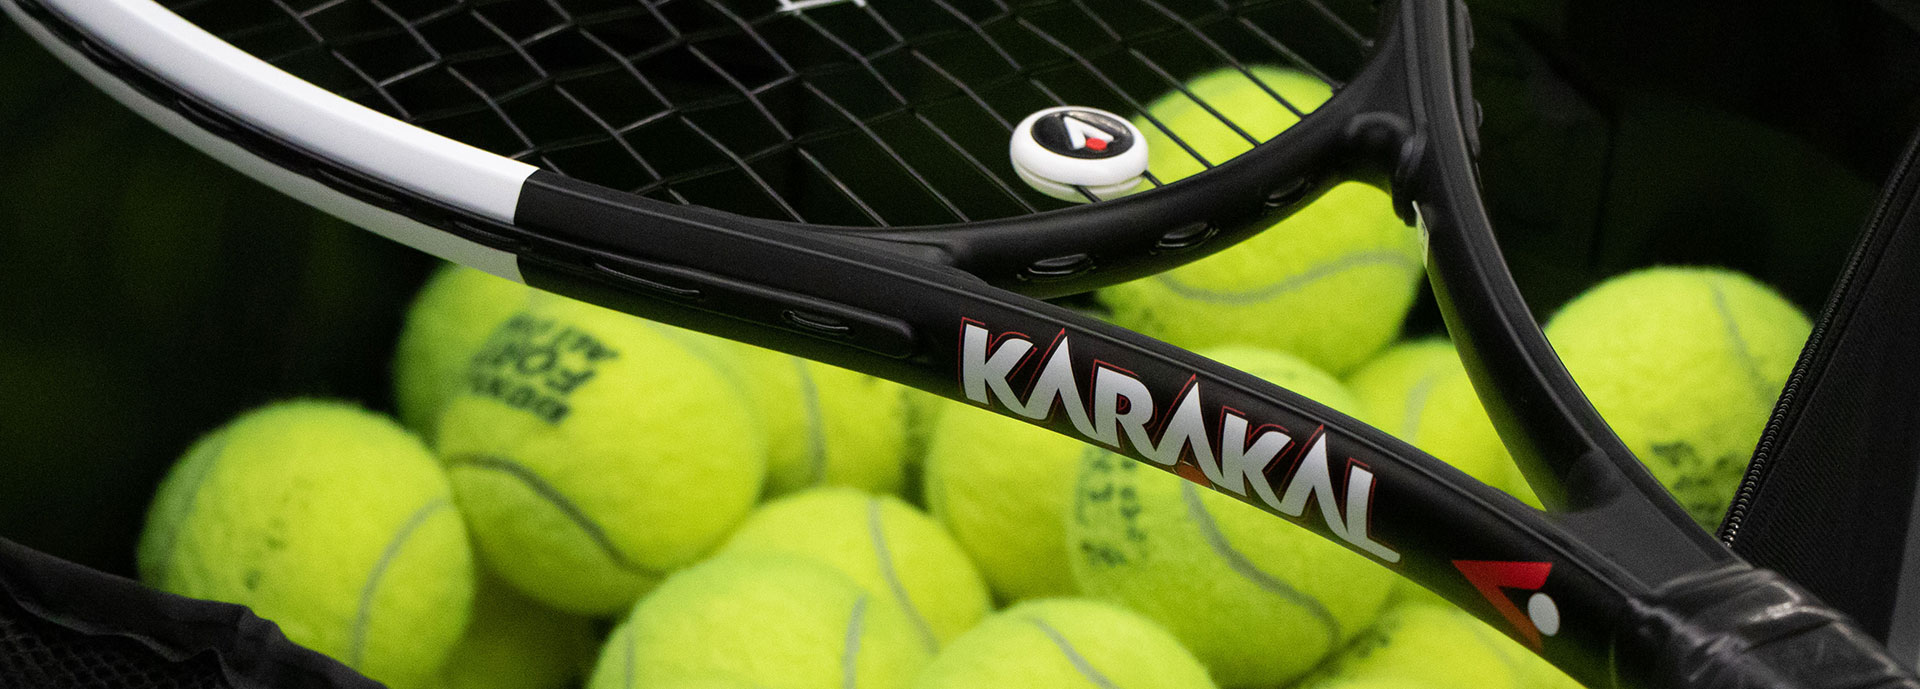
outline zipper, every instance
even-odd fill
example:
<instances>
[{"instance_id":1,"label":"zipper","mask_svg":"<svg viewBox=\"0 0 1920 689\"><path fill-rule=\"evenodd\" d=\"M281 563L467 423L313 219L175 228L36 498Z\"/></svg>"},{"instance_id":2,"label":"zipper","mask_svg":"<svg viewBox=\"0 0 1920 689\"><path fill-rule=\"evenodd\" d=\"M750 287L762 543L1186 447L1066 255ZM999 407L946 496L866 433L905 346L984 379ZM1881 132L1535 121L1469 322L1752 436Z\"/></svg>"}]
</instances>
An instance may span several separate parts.
<instances>
[{"instance_id":1,"label":"zipper","mask_svg":"<svg viewBox=\"0 0 1920 689\"><path fill-rule=\"evenodd\" d=\"M1854 297L1852 293L1858 272L1868 256L1874 253L1887 231L1887 218L1897 206L1903 208L1914 200L1915 192L1908 184L1920 171L1916 171L1916 163L1920 163L1920 136L1912 140L1896 165L1894 175L1869 220L1867 230L1850 256L1809 338L1798 359L1763 432L1747 470L1719 530L1718 539L1729 548L1734 546L1748 512L1767 476L1772 458L1789 417L1794 415L1799 389L1817 360L1822 359L1825 340L1838 312Z\"/></svg>"}]
</instances>

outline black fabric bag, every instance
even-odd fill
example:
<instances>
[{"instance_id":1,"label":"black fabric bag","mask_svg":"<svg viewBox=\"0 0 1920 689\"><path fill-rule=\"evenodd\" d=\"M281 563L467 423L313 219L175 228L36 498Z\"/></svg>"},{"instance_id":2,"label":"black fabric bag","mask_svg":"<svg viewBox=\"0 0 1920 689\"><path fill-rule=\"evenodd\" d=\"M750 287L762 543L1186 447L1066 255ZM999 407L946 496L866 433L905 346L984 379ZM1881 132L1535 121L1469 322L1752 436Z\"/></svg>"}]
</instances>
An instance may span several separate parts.
<instances>
[{"instance_id":1,"label":"black fabric bag","mask_svg":"<svg viewBox=\"0 0 1920 689\"><path fill-rule=\"evenodd\" d=\"M1920 491L1920 138L1915 139L1896 169L1836 285L1762 435L1745 479L1719 532L1723 541L1756 565L1777 570L1856 619L1865 630L1887 641L1895 656L1912 665L1920 645L1920 547L1916 547L1916 491Z\"/></svg>"},{"instance_id":2,"label":"black fabric bag","mask_svg":"<svg viewBox=\"0 0 1920 689\"><path fill-rule=\"evenodd\" d=\"M276 626L241 606L191 599L160 592L133 581L100 572L0 539L0 687L11 689L125 689L151 687L157 689L376 689L381 686L330 658L287 641Z\"/></svg>"}]
</instances>

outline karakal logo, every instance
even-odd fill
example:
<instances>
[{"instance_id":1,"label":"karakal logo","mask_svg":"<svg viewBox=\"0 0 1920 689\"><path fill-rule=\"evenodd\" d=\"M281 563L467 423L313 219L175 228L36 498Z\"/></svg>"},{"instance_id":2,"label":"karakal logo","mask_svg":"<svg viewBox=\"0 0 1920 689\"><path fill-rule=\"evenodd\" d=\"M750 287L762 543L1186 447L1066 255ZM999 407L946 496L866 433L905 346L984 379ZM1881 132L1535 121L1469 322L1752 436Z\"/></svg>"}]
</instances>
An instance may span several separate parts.
<instances>
[{"instance_id":1,"label":"karakal logo","mask_svg":"<svg viewBox=\"0 0 1920 689\"><path fill-rule=\"evenodd\" d=\"M1043 352L1037 352L1033 341L1021 333L992 333L978 321L962 319L959 380L966 398L985 406L997 406L1028 419L1045 420L1062 411L1080 436L1120 451L1131 447L1135 453L1191 479L1243 497L1251 490L1261 503L1289 517L1303 517L1310 503L1316 504L1329 532L1387 563L1399 562L1400 554L1371 537L1369 523L1375 476L1365 465L1350 460L1344 463L1344 498L1336 488L1338 474L1328 456L1326 433L1317 429L1298 443L1289 431L1273 424L1259 424L1232 408L1205 405L1205 390L1197 376L1190 377L1161 414L1152 391L1131 372L1096 359L1083 389L1064 328ZM1277 487L1268 476L1268 469L1290 455L1294 468ZM1013 377L1024 369L1024 392L1016 393ZM1218 429L1218 448L1208 432L1210 417ZM1199 468L1196 477L1183 462L1185 457ZM1028 361L1040 361L1035 373Z\"/></svg>"},{"instance_id":2,"label":"karakal logo","mask_svg":"<svg viewBox=\"0 0 1920 689\"><path fill-rule=\"evenodd\" d=\"M1453 564L1484 598L1488 600L1509 624L1513 626L1535 651L1542 647L1542 636L1554 636L1560 628L1560 613L1552 597L1541 591L1552 569L1551 562L1522 562L1454 560ZM1524 613L1507 594L1506 589L1533 591L1527 602L1527 609Z\"/></svg>"},{"instance_id":3,"label":"karakal logo","mask_svg":"<svg viewBox=\"0 0 1920 689\"><path fill-rule=\"evenodd\" d=\"M1133 135L1125 124L1106 114L1084 110L1064 110L1043 115L1033 123L1032 132L1033 139L1047 150L1057 154L1077 158L1094 159L1115 157L1133 147Z\"/></svg>"}]
</instances>

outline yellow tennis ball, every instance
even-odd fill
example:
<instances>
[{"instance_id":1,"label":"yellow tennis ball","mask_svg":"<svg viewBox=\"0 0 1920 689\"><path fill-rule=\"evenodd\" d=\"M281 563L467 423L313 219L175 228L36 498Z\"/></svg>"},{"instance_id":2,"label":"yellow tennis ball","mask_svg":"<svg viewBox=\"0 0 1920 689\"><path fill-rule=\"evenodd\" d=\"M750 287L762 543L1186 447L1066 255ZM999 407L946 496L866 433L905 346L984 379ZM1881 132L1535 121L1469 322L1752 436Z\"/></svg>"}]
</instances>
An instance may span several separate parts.
<instances>
[{"instance_id":1,"label":"yellow tennis ball","mask_svg":"<svg viewBox=\"0 0 1920 689\"><path fill-rule=\"evenodd\" d=\"M1613 430L1704 528L1716 528L1739 484L1761 432L1812 327L1798 308L1767 286L1741 273L1719 269L1664 267L1633 272L1607 280L1570 301L1547 323L1546 333L1562 360Z\"/></svg>"},{"instance_id":2,"label":"yellow tennis ball","mask_svg":"<svg viewBox=\"0 0 1920 689\"><path fill-rule=\"evenodd\" d=\"M1537 506L1539 502L1500 440L1466 373L1454 347L1444 339L1431 338L1397 344L1355 371L1346 381L1360 402L1360 419L1425 451L1481 481Z\"/></svg>"},{"instance_id":3,"label":"yellow tennis ball","mask_svg":"<svg viewBox=\"0 0 1920 689\"><path fill-rule=\"evenodd\" d=\"M1192 350L1239 343L1286 351L1335 374L1345 373L1393 340L1418 291L1424 271L1419 235L1396 216L1387 193L1366 185L1348 182L1330 189L1319 199L1241 244L1165 273L1109 287L1098 293L1115 323ZM1252 71L1258 82L1237 70L1219 70L1188 82L1187 89L1257 140L1266 141L1299 119L1268 92L1287 97L1300 111L1309 111L1328 98L1329 89L1315 78L1290 70L1259 66ZM1150 171L1164 183L1202 170L1202 164L1165 133L1169 130L1214 165L1254 145L1188 96L1176 90L1148 106L1154 120L1136 119L1150 150Z\"/></svg>"},{"instance_id":4,"label":"yellow tennis ball","mask_svg":"<svg viewBox=\"0 0 1920 689\"><path fill-rule=\"evenodd\" d=\"M1408 689L1410 685L1402 680L1371 678L1364 679L1344 678L1340 678L1312 684L1305 689ZM1425 685L1411 685L1423 689Z\"/></svg>"},{"instance_id":5,"label":"yellow tennis ball","mask_svg":"<svg viewBox=\"0 0 1920 689\"><path fill-rule=\"evenodd\" d=\"M407 427L431 441L437 431L438 416L448 400L461 389L470 357L478 350L498 324L525 307L536 292L520 284L470 268L446 264L431 277L410 306L396 348L393 364L393 388L398 419Z\"/></svg>"},{"instance_id":6,"label":"yellow tennis ball","mask_svg":"<svg viewBox=\"0 0 1920 689\"><path fill-rule=\"evenodd\" d=\"M979 689L1077 687L1133 687L1163 689L1213 689L1206 669L1166 631L1137 613L1115 605L1087 599L1058 598L1025 601L996 614L957 639L935 658L913 685L915 689Z\"/></svg>"},{"instance_id":7,"label":"yellow tennis ball","mask_svg":"<svg viewBox=\"0 0 1920 689\"><path fill-rule=\"evenodd\" d=\"M973 560L997 597L1004 601L1075 593L1068 567L1069 556L1062 526L1072 500L1073 479L1082 456L1102 451L1069 437L963 403L944 403L930 431L924 467L923 496L931 512L942 521Z\"/></svg>"},{"instance_id":8,"label":"yellow tennis ball","mask_svg":"<svg viewBox=\"0 0 1920 689\"><path fill-rule=\"evenodd\" d=\"M604 646L588 689L650 689L688 678L720 678L740 680L760 689L900 689L927 664L931 654L907 616L889 597L875 595L830 566L805 557L729 553L676 573L640 601Z\"/></svg>"},{"instance_id":9,"label":"yellow tennis ball","mask_svg":"<svg viewBox=\"0 0 1920 689\"><path fill-rule=\"evenodd\" d=\"M333 657L394 689L412 689L428 682L459 639L471 613L475 574L465 527L455 509L447 479L423 444L393 421L344 403L306 400L276 403L245 413L197 442L161 483L138 547L138 569L144 582L171 593L244 605L276 624L290 640Z\"/></svg>"},{"instance_id":10,"label":"yellow tennis ball","mask_svg":"<svg viewBox=\"0 0 1920 689\"><path fill-rule=\"evenodd\" d=\"M1521 655L1511 655L1505 645L1513 642L1459 609L1428 605L1410 605L1393 608L1379 623L1357 639L1301 685L1310 689L1320 689L1353 681L1388 682L1431 689L1534 689L1535 685L1518 683L1522 677L1533 678L1533 668L1521 666Z\"/></svg>"},{"instance_id":11,"label":"yellow tennis ball","mask_svg":"<svg viewBox=\"0 0 1920 689\"><path fill-rule=\"evenodd\" d=\"M507 584L483 572L475 595L472 618L467 630L442 667L436 686L440 689L556 689L577 685L592 663L599 641L590 619L553 610L525 598Z\"/></svg>"},{"instance_id":12,"label":"yellow tennis ball","mask_svg":"<svg viewBox=\"0 0 1920 689\"><path fill-rule=\"evenodd\" d=\"M722 554L765 553L793 555L826 562L861 585L872 595L891 599L906 612L922 642L931 650L977 623L989 611L989 597L985 584L963 550L936 520L893 496L879 496L844 487L815 488L772 501L752 513L722 549Z\"/></svg>"},{"instance_id":13,"label":"yellow tennis ball","mask_svg":"<svg viewBox=\"0 0 1920 689\"><path fill-rule=\"evenodd\" d=\"M771 441L769 447L768 490L773 496L819 485L849 486L872 492L898 493L902 486L908 447L906 387L879 378L761 348L744 346L735 348L742 360L751 396Z\"/></svg>"},{"instance_id":14,"label":"yellow tennis ball","mask_svg":"<svg viewBox=\"0 0 1920 689\"><path fill-rule=\"evenodd\" d=\"M1087 595L1123 603L1165 626L1211 669L1215 680L1225 687L1279 686L1297 678L1373 623L1387 602L1397 578L1392 572L1307 530L1230 497L1118 455L1103 452L1082 465L1067 530L1074 579ZM1352 411L1358 404L1340 382L1297 358L1270 351L1236 348L1201 353L1339 410Z\"/></svg>"},{"instance_id":15,"label":"yellow tennis ball","mask_svg":"<svg viewBox=\"0 0 1920 689\"><path fill-rule=\"evenodd\" d=\"M1476 618L1480 631L1476 638L1500 656L1513 675L1516 687L1523 689L1582 689L1582 685L1540 656ZM1443 604L1447 611L1458 613L1459 609L1449 604Z\"/></svg>"},{"instance_id":16,"label":"yellow tennis ball","mask_svg":"<svg viewBox=\"0 0 1920 689\"><path fill-rule=\"evenodd\" d=\"M755 685L746 681L726 677L712 676L701 676L697 677L679 677L661 680L649 684L650 689L760 689ZM608 685L616 687L627 687L634 686L631 682ZM591 689L598 689L600 685L595 685Z\"/></svg>"},{"instance_id":17,"label":"yellow tennis ball","mask_svg":"<svg viewBox=\"0 0 1920 689\"><path fill-rule=\"evenodd\" d=\"M1522 645L1479 620L1468 615L1475 627L1455 620L1442 627L1442 634L1455 633L1443 630L1462 630L1470 628L1475 631L1469 638L1477 645L1482 645L1496 653L1511 672L1517 687L1524 689L1581 689L1581 685L1556 667ZM1428 595L1405 599L1399 604L1401 608L1423 605L1435 607L1452 616L1464 614L1458 607L1436 596ZM1389 611L1388 617L1397 620L1401 613ZM1333 682L1329 684L1345 687L1345 683ZM1317 683L1312 689L1323 689Z\"/></svg>"},{"instance_id":18,"label":"yellow tennis ball","mask_svg":"<svg viewBox=\"0 0 1920 689\"><path fill-rule=\"evenodd\" d=\"M933 430L946 407L955 403L945 398L923 390L905 386L906 433L907 443L906 460L903 471L904 483L900 492L901 497L917 505L928 505L928 499L925 493L926 479L926 459L931 449Z\"/></svg>"},{"instance_id":19,"label":"yellow tennis ball","mask_svg":"<svg viewBox=\"0 0 1920 689\"><path fill-rule=\"evenodd\" d=\"M1170 91L1148 105L1147 117L1134 117L1134 124L1142 131L1149 150L1149 171L1163 183L1181 179L1227 161L1278 135L1332 97L1330 85L1310 75L1292 69L1255 65L1246 72L1230 68L1208 72L1185 83L1186 94L1178 90Z\"/></svg>"},{"instance_id":20,"label":"yellow tennis ball","mask_svg":"<svg viewBox=\"0 0 1920 689\"><path fill-rule=\"evenodd\" d=\"M715 549L753 507L765 476L765 440L748 404L723 372L732 362L683 343L681 334L670 328L576 301L554 300L503 321L470 363L467 388L450 402L441 419L440 450L480 553L495 572L535 600L578 615L610 615L625 609L664 574L697 561Z\"/></svg>"}]
</instances>

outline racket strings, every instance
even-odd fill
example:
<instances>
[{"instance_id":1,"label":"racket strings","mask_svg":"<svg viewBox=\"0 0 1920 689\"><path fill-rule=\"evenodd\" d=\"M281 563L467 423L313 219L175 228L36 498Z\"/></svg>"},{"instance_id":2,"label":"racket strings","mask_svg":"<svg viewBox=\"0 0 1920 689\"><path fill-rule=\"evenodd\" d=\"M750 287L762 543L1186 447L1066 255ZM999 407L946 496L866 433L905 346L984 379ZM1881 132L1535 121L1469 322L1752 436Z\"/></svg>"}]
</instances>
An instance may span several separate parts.
<instances>
[{"instance_id":1,"label":"racket strings","mask_svg":"<svg viewBox=\"0 0 1920 689\"><path fill-rule=\"evenodd\" d=\"M171 9L244 50L336 93L439 134L583 180L668 201L781 220L872 227L968 222L1029 214L1063 205L1025 185L1007 161L1006 145L1014 124L1033 111L1057 105L1089 105L1131 117L1207 167L1221 163L1148 113L1152 103L1203 72L1278 64L1339 84L1365 60L1372 7L1364 0L163 0ZM1233 108L1186 90L1183 94L1251 145L1267 135L1236 125ZM1298 113L1304 110L1255 77L1267 96Z\"/></svg>"}]
</instances>

